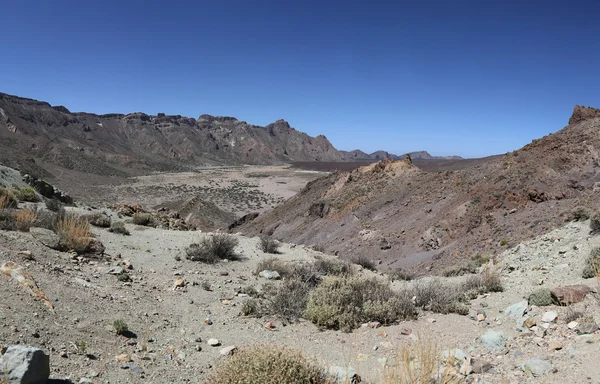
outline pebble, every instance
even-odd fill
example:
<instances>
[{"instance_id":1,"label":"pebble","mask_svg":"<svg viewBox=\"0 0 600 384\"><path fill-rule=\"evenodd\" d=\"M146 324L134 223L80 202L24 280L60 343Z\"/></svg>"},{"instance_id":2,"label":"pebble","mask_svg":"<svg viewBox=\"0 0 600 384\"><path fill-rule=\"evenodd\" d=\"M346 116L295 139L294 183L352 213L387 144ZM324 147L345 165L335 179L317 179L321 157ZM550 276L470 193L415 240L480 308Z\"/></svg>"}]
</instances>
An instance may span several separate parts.
<instances>
[{"instance_id":1,"label":"pebble","mask_svg":"<svg viewBox=\"0 0 600 384\"><path fill-rule=\"evenodd\" d=\"M220 351L220 355L225 356L227 356L233 353L237 348L235 345L231 345L233 346L228 346L221 349Z\"/></svg>"},{"instance_id":2,"label":"pebble","mask_svg":"<svg viewBox=\"0 0 600 384\"><path fill-rule=\"evenodd\" d=\"M221 344L219 340L217 339L212 338L207 341L207 345L215 347L220 345Z\"/></svg>"}]
</instances>

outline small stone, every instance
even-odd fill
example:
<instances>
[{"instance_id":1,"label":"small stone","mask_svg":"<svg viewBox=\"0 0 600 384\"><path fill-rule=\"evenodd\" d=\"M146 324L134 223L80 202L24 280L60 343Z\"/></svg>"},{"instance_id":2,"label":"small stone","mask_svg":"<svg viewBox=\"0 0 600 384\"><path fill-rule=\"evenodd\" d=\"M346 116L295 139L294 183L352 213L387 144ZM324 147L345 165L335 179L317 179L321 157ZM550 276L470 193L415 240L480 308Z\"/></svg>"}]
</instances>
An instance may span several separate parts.
<instances>
[{"instance_id":1,"label":"small stone","mask_svg":"<svg viewBox=\"0 0 600 384\"><path fill-rule=\"evenodd\" d=\"M63 358L67 358L69 357L67 352L65 351L61 351L59 354L60 357Z\"/></svg>"},{"instance_id":2,"label":"small stone","mask_svg":"<svg viewBox=\"0 0 600 384\"><path fill-rule=\"evenodd\" d=\"M531 328L536 325L536 321L535 318L531 317L529 317L523 322L523 326L529 328Z\"/></svg>"},{"instance_id":3,"label":"small stone","mask_svg":"<svg viewBox=\"0 0 600 384\"><path fill-rule=\"evenodd\" d=\"M471 371L468 373L473 373L480 374L484 373L488 371L492 368L492 364L486 361L478 359L472 359L471 362Z\"/></svg>"},{"instance_id":4,"label":"small stone","mask_svg":"<svg viewBox=\"0 0 600 384\"><path fill-rule=\"evenodd\" d=\"M280 274L276 271L264 270L260 272L259 271L259 276L265 278L269 280L275 280L280 279Z\"/></svg>"},{"instance_id":5,"label":"small stone","mask_svg":"<svg viewBox=\"0 0 600 384\"><path fill-rule=\"evenodd\" d=\"M212 338L207 341L207 343L208 345L214 347L221 345L220 341L217 339Z\"/></svg>"},{"instance_id":6,"label":"small stone","mask_svg":"<svg viewBox=\"0 0 600 384\"><path fill-rule=\"evenodd\" d=\"M519 318L523 316L526 311L528 306L528 302L527 300L523 300L508 307L503 311L504 315L510 317Z\"/></svg>"},{"instance_id":7,"label":"small stone","mask_svg":"<svg viewBox=\"0 0 600 384\"><path fill-rule=\"evenodd\" d=\"M572 321L567 324L567 325L569 329L573 329L578 328L576 327L580 324L576 321Z\"/></svg>"},{"instance_id":8,"label":"small stone","mask_svg":"<svg viewBox=\"0 0 600 384\"><path fill-rule=\"evenodd\" d=\"M81 378L78 383L81 384L91 384L94 382L89 378Z\"/></svg>"},{"instance_id":9,"label":"small stone","mask_svg":"<svg viewBox=\"0 0 600 384\"><path fill-rule=\"evenodd\" d=\"M484 321L486 319L485 315L480 313L480 314L477 315L477 321L480 322Z\"/></svg>"},{"instance_id":10,"label":"small stone","mask_svg":"<svg viewBox=\"0 0 600 384\"><path fill-rule=\"evenodd\" d=\"M181 287L185 287L186 283L184 279L177 279L174 284L174 287L177 288Z\"/></svg>"},{"instance_id":11,"label":"small stone","mask_svg":"<svg viewBox=\"0 0 600 384\"><path fill-rule=\"evenodd\" d=\"M500 350L506 347L506 343L508 342L508 336L502 332L492 330L488 330L485 334L480 337L481 341L486 348L494 350Z\"/></svg>"},{"instance_id":12,"label":"small stone","mask_svg":"<svg viewBox=\"0 0 600 384\"><path fill-rule=\"evenodd\" d=\"M233 346L228 346L221 349L220 351L220 355L225 356L227 356L233 353L237 348L236 346L232 345Z\"/></svg>"},{"instance_id":13,"label":"small stone","mask_svg":"<svg viewBox=\"0 0 600 384\"><path fill-rule=\"evenodd\" d=\"M274 323L270 321L268 322L263 326L267 329L274 329L275 327Z\"/></svg>"},{"instance_id":14,"label":"small stone","mask_svg":"<svg viewBox=\"0 0 600 384\"><path fill-rule=\"evenodd\" d=\"M224 305L231 305L232 301L230 300L224 299L226 300L222 300L221 303Z\"/></svg>"},{"instance_id":15,"label":"small stone","mask_svg":"<svg viewBox=\"0 0 600 384\"><path fill-rule=\"evenodd\" d=\"M230 274L226 271L220 271L219 274L221 276L227 276Z\"/></svg>"},{"instance_id":16,"label":"small stone","mask_svg":"<svg viewBox=\"0 0 600 384\"><path fill-rule=\"evenodd\" d=\"M428 318L427 321L428 323L432 324L436 322L437 320L434 318Z\"/></svg>"},{"instance_id":17,"label":"small stone","mask_svg":"<svg viewBox=\"0 0 600 384\"><path fill-rule=\"evenodd\" d=\"M377 321L373 321L375 322L369 322L368 325L369 328L379 328L381 325L381 323Z\"/></svg>"},{"instance_id":18,"label":"small stone","mask_svg":"<svg viewBox=\"0 0 600 384\"><path fill-rule=\"evenodd\" d=\"M212 325L213 323L213 322L210 318L206 318L204 321L205 324L208 325Z\"/></svg>"},{"instance_id":19,"label":"small stone","mask_svg":"<svg viewBox=\"0 0 600 384\"><path fill-rule=\"evenodd\" d=\"M122 363L127 363L132 361L131 357L127 354L123 354L115 356L115 360Z\"/></svg>"},{"instance_id":20,"label":"small stone","mask_svg":"<svg viewBox=\"0 0 600 384\"><path fill-rule=\"evenodd\" d=\"M550 323L555 321L557 319L558 315L556 312L552 311L547 311L549 312L544 313L541 320L546 323Z\"/></svg>"},{"instance_id":21,"label":"small stone","mask_svg":"<svg viewBox=\"0 0 600 384\"><path fill-rule=\"evenodd\" d=\"M563 347L562 343L556 340L554 340L550 342L548 346L549 350L552 351L561 350Z\"/></svg>"},{"instance_id":22,"label":"small stone","mask_svg":"<svg viewBox=\"0 0 600 384\"><path fill-rule=\"evenodd\" d=\"M411 330L410 328L402 328L400 333L402 334L400 335L410 335L412 331Z\"/></svg>"}]
</instances>

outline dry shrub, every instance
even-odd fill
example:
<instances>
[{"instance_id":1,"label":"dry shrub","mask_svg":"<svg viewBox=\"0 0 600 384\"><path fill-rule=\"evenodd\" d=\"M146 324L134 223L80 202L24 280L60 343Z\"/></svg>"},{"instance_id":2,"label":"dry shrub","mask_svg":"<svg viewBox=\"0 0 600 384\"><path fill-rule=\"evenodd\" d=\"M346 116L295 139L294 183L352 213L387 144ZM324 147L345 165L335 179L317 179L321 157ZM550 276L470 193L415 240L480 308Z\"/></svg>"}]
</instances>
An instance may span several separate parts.
<instances>
[{"instance_id":1,"label":"dry shrub","mask_svg":"<svg viewBox=\"0 0 600 384\"><path fill-rule=\"evenodd\" d=\"M401 268L398 268L389 273L390 280L394 281L398 280L405 281L410 281L414 279L415 275L412 273L405 270Z\"/></svg>"},{"instance_id":2,"label":"dry shrub","mask_svg":"<svg viewBox=\"0 0 600 384\"><path fill-rule=\"evenodd\" d=\"M61 247L66 251L83 252L89 244L90 238L92 235L90 228L89 222L83 218L78 217L74 215L66 215L63 217L59 217L56 223L55 231L59 235Z\"/></svg>"},{"instance_id":3,"label":"dry shrub","mask_svg":"<svg viewBox=\"0 0 600 384\"><path fill-rule=\"evenodd\" d=\"M279 259L275 257L269 257L269 258L261 260L257 265L255 272L255 274L259 274L260 272L265 270L274 271L278 272L281 277L290 276L290 267L286 263Z\"/></svg>"},{"instance_id":4,"label":"dry shrub","mask_svg":"<svg viewBox=\"0 0 600 384\"><path fill-rule=\"evenodd\" d=\"M444 314L451 313L455 313L464 315L468 314L468 306L465 304L468 298L460 285L438 279L430 279L415 282L412 290L407 290L416 298L415 303L417 307L434 312Z\"/></svg>"},{"instance_id":5,"label":"dry shrub","mask_svg":"<svg viewBox=\"0 0 600 384\"><path fill-rule=\"evenodd\" d=\"M582 221L586 220L590 218L590 215L588 211L585 207L581 206L576 206L571 213L570 218L571 221Z\"/></svg>"},{"instance_id":6,"label":"dry shrub","mask_svg":"<svg viewBox=\"0 0 600 384\"><path fill-rule=\"evenodd\" d=\"M55 199L49 199L47 200L46 201L46 208L49 210L53 212L58 212L62 209L64 209L64 206L59 200Z\"/></svg>"},{"instance_id":7,"label":"dry shrub","mask_svg":"<svg viewBox=\"0 0 600 384\"><path fill-rule=\"evenodd\" d=\"M582 275L583 278L590 278L595 277L599 275L600 263L600 248L595 246L590 252L589 256L586 258Z\"/></svg>"},{"instance_id":8,"label":"dry shrub","mask_svg":"<svg viewBox=\"0 0 600 384\"><path fill-rule=\"evenodd\" d=\"M130 234L129 230L125 227L125 223L120 221L116 221L118 222L113 222L108 230L113 233L121 234L126 236L130 235Z\"/></svg>"},{"instance_id":9,"label":"dry shrub","mask_svg":"<svg viewBox=\"0 0 600 384\"><path fill-rule=\"evenodd\" d=\"M85 217L91 225L98 227L105 228L109 228L111 225L111 219L106 214L100 213L99 212L87 216Z\"/></svg>"},{"instance_id":10,"label":"dry shrub","mask_svg":"<svg viewBox=\"0 0 600 384\"><path fill-rule=\"evenodd\" d=\"M16 208L17 206L17 201L15 196L13 192L10 190L6 188L0 188L0 209L9 208Z\"/></svg>"},{"instance_id":11,"label":"dry shrub","mask_svg":"<svg viewBox=\"0 0 600 384\"><path fill-rule=\"evenodd\" d=\"M223 361L207 379L204 383L219 384L245 384L249 383L272 384L285 384L289 383L308 384L333 384L338 381L334 378L329 376L326 371L314 362L306 358L299 352L281 347L269 345L258 345L236 351L233 356Z\"/></svg>"},{"instance_id":12,"label":"dry shrub","mask_svg":"<svg viewBox=\"0 0 600 384\"><path fill-rule=\"evenodd\" d=\"M564 322L568 324L569 323L580 319L586 317L586 313L584 311L573 308L575 307L569 306L565 311L565 313L563 317Z\"/></svg>"},{"instance_id":13,"label":"dry shrub","mask_svg":"<svg viewBox=\"0 0 600 384\"><path fill-rule=\"evenodd\" d=\"M293 323L303 316L307 306L307 302L311 291L314 289L314 285L309 281L304 281L299 278L289 278L276 285L274 284L267 285L263 287L265 298L260 304L260 308L258 311L262 314L275 316L284 321L289 323Z\"/></svg>"},{"instance_id":14,"label":"dry shrub","mask_svg":"<svg viewBox=\"0 0 600 384\"><path fill-rule=\"evenodd\" d=\"M419 336L416 341L403 343L399 348L399 353L392 358L392 363L381 370L380 379L376 382L384 384L448 384L461 382L457 378L449 374L452 370L445 371L441 370L444 366L444 362L441 356L438 345L431 338ZM449 368L454 362L447 362L446 364Z\"/></svg>"},{"instance_id":15,"label":"dry shrub","mask_svg":"<svg viewBox=\"0 0 600 384\"><path fill-rule=\"evenodd\" d=\"M390 324L400 320L411 319L415 317L415 308L410 296L405 291L399 294L392 291L389 285L375 278L339 277L326 277L311 293L308 300L305 314L307 318L320 327L324 328L339 329L349 332L361 324L370 321L378 321L383 324Z\"/></svg>"},{"instance_id":16,"label":"dry shrub","mask_svg":"<svg viewBox=\"0 0 600 384\"><path fill-rule=\"evenodd\" d=\"M278 250L280 246L280 243L270 237L266 236L262 236L260 240L260 248L263 252L273 254L278 254L279 252Z\"/></svg>"},{"instance_id":17,"label":"dry shrub","mask_svg":"<svg viewBox=\"0 0 600 384\"><path fill-rule=\"evenodd\" d=\"M597 213L593 215L590 220L590 228L591 232L595 234L600 232L600 214Z\"/></svg>"},{"instance_id":18,"label":"dry shrub","mask_svg":"<svg viewBox=\"0 0 600 384\"><path fill-rule=\"evenodd\" d=\"M132 218L133 223L137 225L153 227L156 227L157 225L156 221L153 215L149 213L135 213Z\"/></svg>"},{"instance_id":19,"label":"dry shrub","mask_svg":"<svg viewBox=\"0 0 600 384\"><path fill-rule=\"evenodd\" d=\"M12 209L0 208L0 230L5 230L12 231L16 229L15 217L14 216L13 211Z\"/></svg>"},{"instance_id":20,"label":"dry shrub","mask_svg":"<svg viewBox=\"0 0 600 384\"><path fill-rule=\"evenodd\" d=\"M373 271L376 271L376 267L372 260L367 256L365 255L358 255L351 259L353 263L361 266L366 269Z\"/></svg>"},{"instance_id":21,"label":"dry shrub","mask_svg":"<svg viewBox=\"0 0 600 384\"><path fill-rule=\"evenodd\" d=\"M15 226L20 231L27 232L33 225L36 221L37 217L37 212L29 209L21 209L14 212Z\"/></svg>"},{"instance_id":22,"label":"dry shrub","mask_svg":"<svg viewBox=\"0 0 600 384\"><path fill-rule=\"evenodd\" d=\"M345 261L336 259L330 259L320 258L315 261L314 266L315 270L319 273L323 275L332 276L350 276L354 274L354 270L351 264Z\"/></svg>"},{"instance_id":23,"label":"dry shrub","mask_svg":"<svg viewBox=\"0 0 600 384\"><path fill-rule=\"evenodd\" d=\"M233 236L225 234L217 234L208 238L204 238L200 243L192 243L186 250L187 259L194 261L198 261L211 264L216 263L221 260L226 259L232 260L237 258L237 256L234 252L234 248L238 245L238 240Z\"/></svg>"}]
</instances>

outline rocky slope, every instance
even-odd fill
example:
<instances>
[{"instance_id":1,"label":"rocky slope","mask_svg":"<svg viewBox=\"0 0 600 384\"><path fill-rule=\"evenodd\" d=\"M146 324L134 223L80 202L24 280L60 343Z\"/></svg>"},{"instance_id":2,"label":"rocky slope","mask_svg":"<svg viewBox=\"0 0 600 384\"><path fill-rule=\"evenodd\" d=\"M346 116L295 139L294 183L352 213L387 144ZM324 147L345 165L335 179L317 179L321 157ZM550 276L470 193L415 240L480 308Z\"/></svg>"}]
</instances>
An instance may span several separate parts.
<instances>
[{"instance_id":1,"label":"rocky slope","mask_svg":"<svg viewBox=\"0 0 600 384\"><path fill-rule=\"evenodd\" d=\"M519 150L480 162L461 170L437 172L425 172L413 165L409 157L396 162L382 161L376 166L364 167L351 172L333 174L310 183L302 192L279 207L240 228L247 234L269 233L281 240L309 244L318 244L345 258L364 256L383 261L383 268L411 267L422 273L433 268L438 271L479 254L497 254L507 247L561 225L570 217L575 206L581 205L591 212L595 211L599 202L595 185L599 181L600 147L600 118L595 110L576 106L570 125L558 132L537 140Z\"/></svg>"},{"instance_id":2,"label":"rocky slope","mask_svg":"<svg viewBox=\"0 0 600 384\"><path fill-rule=\"evenodd\" d=\"M386 159L393 160L398 160L402 159L404 155L399 156L382 150L376 151L370 154L357 149L358 150L346 151L340 151L344 156L345 159L351 161L358 161L369 160L378 161ZM433 156L426 151L417 151L408 153L412 160L454 160L463 159L459 156Z\"/></svg>"}]
</instances>

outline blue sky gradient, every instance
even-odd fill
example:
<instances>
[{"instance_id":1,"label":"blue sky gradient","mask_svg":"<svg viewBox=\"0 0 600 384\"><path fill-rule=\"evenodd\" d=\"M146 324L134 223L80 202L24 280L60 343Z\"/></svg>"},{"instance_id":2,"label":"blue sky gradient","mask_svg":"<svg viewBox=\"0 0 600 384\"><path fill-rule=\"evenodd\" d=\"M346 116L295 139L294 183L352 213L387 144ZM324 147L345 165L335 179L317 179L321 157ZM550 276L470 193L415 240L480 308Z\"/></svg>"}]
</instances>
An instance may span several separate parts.
<instances>
[{"instance_id":1,"label":"blue sky gradient","mask_svg":"<svg viewBox=\"0 0 600 384\"><path fill-rule=\"evenodd\" d=\"M395 153L426 149L433 154L477 157L511 151L566 125L575 103L600 107L600 22L600 2L596 1L439 1L405 2L373 1L361 3L350 1L116 1L5 1L0 18L0 92L42 100L74 110L98 113L142 111L153 115L159 112L197 117L203 113L232 116L261 126L281 118L310 135L325 134L338 149L386 150Z\"/></svg>"}]
</instances>

